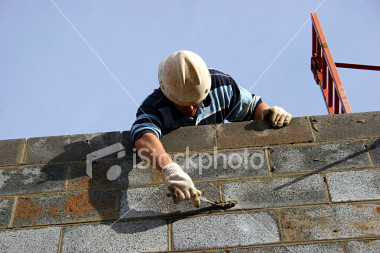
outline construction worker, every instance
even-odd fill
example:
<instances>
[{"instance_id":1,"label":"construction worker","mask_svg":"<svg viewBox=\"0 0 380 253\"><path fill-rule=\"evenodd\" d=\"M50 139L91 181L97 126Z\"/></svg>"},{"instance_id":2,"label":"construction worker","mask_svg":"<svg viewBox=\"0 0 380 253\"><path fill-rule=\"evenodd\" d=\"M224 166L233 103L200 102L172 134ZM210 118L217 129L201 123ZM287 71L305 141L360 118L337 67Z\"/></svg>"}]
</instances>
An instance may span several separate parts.
<instances>
[{"instance_id":1,"label":"construction worker","mask_svg":"<svg viewBox=\"0 0 380 253\"><path fill-rule=\"evenodd\" d=\"M188 126L214 124L221 123L227 120L232 122L237 121L262 120L266 118L273 127L282 127L290 123L292 116L283 109L276 106L271 108L258 96L252 94L247 90L237 85L230 76L214 69L208 69L201 57L191 51L179 51L172 54L161 61L158 74L160 89L156 89L146 98L138 109L135 121L131 130L131 138L140 156L164 174L165 182L169 187L173 201L177 203L183 200L192 200L194 206L199 207L200 203L199 197L202 193L195 188L191 178L166 153L160 140L162 136L162 129L169 128L177 128L181 126Z\"/></svg>"}]
</instances>

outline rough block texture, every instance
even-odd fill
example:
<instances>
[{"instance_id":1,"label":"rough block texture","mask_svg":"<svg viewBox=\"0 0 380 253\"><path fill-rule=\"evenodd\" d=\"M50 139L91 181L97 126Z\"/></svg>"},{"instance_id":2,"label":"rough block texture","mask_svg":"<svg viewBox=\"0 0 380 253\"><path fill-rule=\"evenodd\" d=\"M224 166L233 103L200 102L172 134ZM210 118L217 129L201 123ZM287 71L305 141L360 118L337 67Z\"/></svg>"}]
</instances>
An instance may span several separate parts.
<instances>
[{"instance_id":1,"label":"rough block texture","mask_svg":"<svg viewBox=\"0 0 380 253\"><path fill-rule=\"evenodd\" d=\"M24 149L23 147L27 144L25 139L13 139L11 140L0 140L0 165L14 165L18 164L22 162L21 160L23 155Z\"/></svg>"},{"instance_id":2,"label":"rough block texture","mask_svg":"<svg viewBox=\"0 0 380 253\"><path fill-rule=\"evenodd\" d=\"M67 161L82 161L86 159L86 156L89 152L89 148L86 142L86 135L73 135L69 136L44 137L38 138L32 138L28 140L27 151L27 163L51 163Z\"/></svg>"},{"instance_id":3,"label":"rough block texture","mask_svg":"<svg viewBox=\"0 0 380 253\"><path fill-rule=\"evenodd\" d=\"M17 204L16 213L13 224L15 226L28 226L48 224L67 223L104 220L114 219L117 217L118 209L116 202L117 191L95 191L93 192L76 192L56 195L29 197L20 197Z\"/></svg>"},{"instance_id":4,"label":"rough block texture","mask_svg":"<svg viewBox=\"0 0 380 253\"><path fill-rule=\"evenodd\" d=\"M185 250L228 247L251 245L257 244L274 243L280 241L279 233L276 221L273 218L271 212L259 212L257 213L249 213L207 216L179 220L174 222L172 226L173 232L173 249L178 250Z\"/></svg>"},{"instance_id":5,"label":"rough block texture","mask_svg":"<svg viewBox=\"0 0 380 253\"><path fill-rule=\"evenodd\" d=\"M274 173L289 173L310 171L317 172L339 169L358 168L369 167L371 166L365 147L361 142L356 141L354 142L333 143L321 144L312 144L304 146L286 146L272 149L270 153L270 159L273 163L274 167Z\"/></svg>"},{"instance_id":6,"label":"rough block texture","mask_svg":"<svg viewBox=\"0 0 380 253\"><path fill-rule=\"evenodd\" d=\"M214 136L215 136L214 131L214 127L211 125L206 125L204 126L198 126L182 127L172 131L164 136L161 141L165 149L168 153L172 153L185 152L187 147L188 147L190 151L199 150L213 150L215 145Z\"/></svg>"},{"instance_id":7,"label":"rough block texture","mask_svg":"<svg viewBox=\"0 0 380 253\"><path fill-rule=\"evenodd\" d=\"M311 117L312 126L314 131L315 136L317 141L339 140L342 139L362 138L371 137L380 137L380 116L379 112L368 112L364 113L341 114L337 115L315 116Z\"/></svg>"},{"instance_id":8,"label":"rough block texture","mask_svg":"<svg viewBox=\"0 0 380 253\"><path fill-rule=\"evenodd\" d=\"M66 227L64 231L63 238L62 252L130 252L142 252L161 251L168 250L168 234L166 222L162 220L144 220L146 221L124 222L120 222L111 224L97 225L74 226Z\"/></svg>"},{"instance_id":9,"label":"rough block texture","mask_svg":"<svg viewBox=\"0 0 380 253\"><path fill-rule=\"evenodd\" d=\"M380 170L364 170L360 171L353 171L341 172L327 173L326 176L329 187L331 197L332 201L336 201L337 202L342 201L369 200L380 199Z\"/></svg>"},{"instance_id":10,"label":"rough block texture","mask_svg":"<svg viewBox=\"0 0 380 253\"><path fill-rule=\"evenodd\" d=\"M130 131L123 131L121 134L121 143L124 147L125 149L126 157L129 158L133 156L134 152L134 145L130 137Z\"/></svg>"},{"instance_id":11,"label":"rough block texture","mask_svg":"<svg viewBox=\"0 0 380 253\"><path fill-rule=\"evenodd\" d=\"M119 132L110 132L108 133L102 133L78 135L58 136L35 138L28 139L27 150L27 163L51 163L73 161L82 161L86 160L86 154L119 142Z\"/></svg>"},{"instance_id":12,"label":"rough block texture","mask_svg":"<svg viewBox=\"0 0 380 253\"><path fill-rule=\"evenodd\" d=\"M107 160L99 162L93 165L92 178L89 177L86 173L86 167L82 165L73 166L70 177L69 186L69 190L95 189L124 187L133 186L153 184L159 184L164 182L163 175L157 170L145 164L143 165L131 159L126 159L122 160L115 160L107 161ZM109 180L107 177L107 173L113 165L117 165L121 167L121 175L114 180Z\"/></svg>"},{"instance_id":13,"label":"rough block texture","mask_svg":"<svg viewBox=\"0 0 380 253\"><path fill-rule=\"evenodd\" d=\"M60 227L46 227L48 228L34 229L30 229L7 231L0 231L0 252L20 253L21 252L50 252L54 253L58 251L59 240L60 236Z\"/></svg>"},{"instance_id":14,"label":"rough block texture","mask_svg":"<svg viewBox=\"0 0 380 253\"><path fill-rule=\"evenodd\" d=\"M270 207L309 204L314 204L327 202L324 192L323 181L320 175L312 175L301 180L297 181L295 177L278 178L268 177L257 179L252 179L238 180L223 185L225 200L238 200L238 204L233 209L244 209Z\"/></svg>"},{"instance_id":15,"label":"rough block texture","mask_svg":"<svg viewBox=\"0 0 380 253\"><path fill-rule=\"evenodd\" d=\"M377 139L379 140L369 142L367 145L370 154L372 158L375 165L380 167L380 139Z\"/></svg>"},{"instance_id":16,"label":"rough block texture","mask_svg":"<svg viewBox=\"0 0 380 253\"><path fill-rule=\"evenodd\" d=\"M11 216L12 208L14 201L13 199L0 199L0 228L8 227L10 220Z\"/></svg>"},{"instance_id":17,"label":"rough block texture","mask_svg":"<svg viewBox=\"0 0 380 253\"><path fill-rule=\"evenodd\" d=\"M282 209L278 213L280 219L283 238L286 242L291 241L295 242L300 241L315 240L330 239L380 236L380 228L378 204L355 204L338 205L319 207Z\"/></svg>"},{"instance_id":18,"label":"rough block texture","mask_svg":"<svg viewBox=\"0 0 380 253\"><path fill-rule=\"evenodd\" d=\"M237 200L238 204L234 208L222 209L203 202L199 208L193 207L191 201L182 202L178 205L173 204L161 172L145 164L134 153L129 131L62 136L0 141L0 252L156 252L179 251L216 252L379 252L380 230L380 112L294 118L289 126L279 129L270 128L264 121L260 121L180 128L164 134L162 141L166 149L194 181L195 185L205 197L214 200ZM88 154L119 142L125 147L125 154L115 153L94 160L92 164L92 179L86 174L86 158ZM111 171L115 177L109 180L107 176ZM115 168L120 169L120 175L116 175Z\"/></svg>"},{"instance_id":19,"label":"rough block texture","mask_svg":"<svg viewBox=\"0 0 380 253\"><path fill-rule=\"evenodd\" d=\"M63 191L65 187L65 178L67 170L67 166L63 164L56 164L58 165L37 166L33 166L27 167L20 169L14 169L0 170L0 195L7 195L29 193L37 193L57 191Z\"/></svg>"},{"instance_id":20,"label":"rough block texture","mask_svg":"<svg viewBox=\"0 0 380 253\"><path fill-rule=\"evenodd\" d=\"M114 181L107 180L107 171L114 165L120 165L120 161L103 161L99 163L93 163L92 168L92 178L89 177L86 172L86 166L81 164L82 165L73 165L72 167L68 185L70 190L83 190L88 189L107 188L123 186L128 186L128 181L121 185Z\"/></svg>"},{"instance_id":21,"label":"rough block texture","mask_svg":"<svg viewBox=\"0 0 380 253\"><path fill-rule=\"evenodd\" d=\"M169 215L185 215L191 213L196 213L210 211L207 207L211 206L207 203L201 202L200 208L193 207L191 201L187 202L182 202L175 206L170 196L168 196L168 191L166 186L162 186L160 187L138 188L133 188L122 191L119 218L126 219L124 218L158 216ZM194 184L201 192L202 190L204 196L212 200L220 200L219 190L218 185L212 182L200 182Z\"/></svg>"},{"instance_id":22,"label":"rough block texture","mask_svg":"<svg viewBox=\"0 0 380 253\"><path fill-rule=\"evenodd\" d=\"M225 178L241 177L261 175L268 175L267 160L263 149L258 149L256 150L246 149L245 150L227 151L223 152L205 153L172 157L191 177L194 180L218 179Z\"/></svg>"},{"instance_id":23,"label":"rough block texture","mask_svg":"<svg viewBox=\"0 0 380 253\"><path fill-rule=\"evenodd\" d=\"M231 253L269 253L267 252L274 253L282 253L286 252L299 253L311 252L326 253L334 252L335 253L344 253L343 247L342 247L341 243L320 243L316 244L294 245L281 246L279 247L268 247L252 248L232 250Z\"/></svg>"},{"instance_id":24,"label":"rough block texture","mask_svg":"<svg viewBox=\"0 0 380 253\"><path fill-rule=\"evenodd\" d=\"M93 136L88 136L86 139L90 146L90 151L92 152L105 148L109 146L120 142L120 132L107 132L105 133L101 133L97 135ZM113 153L106 157L117 157L117 153Z\"/></svg>"},{"instance_id":25,"label":"rough block texture","mask_svg":"<svg viewBox=\"0 0 380 253\"><path fill-rule=\"evenodd\" d=\"M364 241L352 241L346 242L346 248L348 253L364 252L369 253L376 253L380 252L380 240L368 240Z\"/></svg>"},{"instance_id":26,"label":"rough block texture","mask_svg":"<svg viewBox=\"0 0 380 253\"><path fill-rule=\"evenodd\" d=\"M300 118L294 118L288 127L276 129L271 128L265 121L257 121L218 125L216 133L217 135L217 144L218 148L228 148L251 147L263 146L267 145L306 142L314 141L308 117L302 117Z\"/></svg>"}]
</instances>

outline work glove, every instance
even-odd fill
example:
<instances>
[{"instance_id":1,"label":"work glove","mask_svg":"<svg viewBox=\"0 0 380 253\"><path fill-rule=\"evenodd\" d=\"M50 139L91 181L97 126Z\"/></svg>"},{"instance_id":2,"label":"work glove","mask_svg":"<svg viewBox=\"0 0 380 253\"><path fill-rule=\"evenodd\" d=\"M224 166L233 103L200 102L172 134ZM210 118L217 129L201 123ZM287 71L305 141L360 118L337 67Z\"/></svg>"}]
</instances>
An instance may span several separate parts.
<instances>
[{"instance_id":1,"label":"work glove","mask_svg":"<svg viewBox=\"0 0 380 253\"><path fill-rule=\"evenodd\" d=\"M199 197L202 193L196 189L189 175L182 170L179 165L173 162L174 163L170 163L163 167L163 171L165 179L165 183L167 184L173 200L176 205L183 200L188 200L192 199L193 204L196 208L200 206L200 201Z\"/></svg>"},{"instance_id":2,"label":"work glove","mask_svg":"<svg viewBox=\"0 0 380 253\"><path fill-rule=\"evenodd\" d=\"M272 127L281 127L285 126L289 124L292 118L292 115L284 110L283 108L276 106L269 108L263 110L263 116L265 120L267 120Z\"/></svg>"}]
</instances>

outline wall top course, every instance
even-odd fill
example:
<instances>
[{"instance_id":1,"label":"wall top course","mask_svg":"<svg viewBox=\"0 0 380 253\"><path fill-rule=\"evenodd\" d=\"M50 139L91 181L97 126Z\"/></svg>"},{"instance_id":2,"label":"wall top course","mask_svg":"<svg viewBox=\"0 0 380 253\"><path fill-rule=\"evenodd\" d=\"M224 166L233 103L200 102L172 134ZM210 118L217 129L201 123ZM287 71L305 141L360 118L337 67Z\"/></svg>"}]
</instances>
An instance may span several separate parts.
<instances>
[{"instance_id":1,"label":"wall top course","mask_svg":"<svg viewBox=\"0 0 380 253\"><path fill-rule=\"evenodd\" d=\"M203 202L199 210L193 208L190 202L176 207L165 194L167 190L163 183L162 174L156 170L144 169L134 165L133 143L130 138L130 131L38 137L28 139L0 140L0 227L5 240L0 249L19 249L15 242L15 236L26 242L30 240L30 251L38 251L40 246L39 240L53 230L49 243L54 252L58 248L63 252L75 250L83 240L78 233L88 239L96 238L98 250L121 252L125 250L194 250L245 247L256 247L282 250L288 247L293 250L328 248L333 246L340 250L342 245L346 245L347 250L366 247L360 240L376 240L371 247L378 250L380 238L379 226L380 204L379 194L380 170L380 111L339 115L321 115L294 118L290 125L280 129L273 129L264 121L243 122L203 126L184 127L167 132L161 142L170 154L183 154L178 161L205 196L214 200L236 199L239 203L235 208L224 211L214 210ZM125 147L125 158L116 160L117 152L93 163L93 179L87 177L85 160L88 154L119 142ZM117 180L109 182L106 175L112 165L120 165L122 172ZM241 162L235 154L243 154L249 164L245 170L234 167ZM215 156L215 148L219 156L210 163L205 155ZM122 213L126 213L122 222L104 224L118 219ZM190 154L189 164L185 157L187 146ZM206 210L200 215L191 216L202 208ZM340 242L320 242L332 239ZM34 239L31 227L36 229ZM107 235L104 239L99 233Z\"/></svg>"},{"instance_id":2,"label":"wall top course","mask_svg":"<svg viewBox=\"0 0 380 253\"><path fill-rule=\"evenodd\" d=\"M82 161L86 159L86 155L89 153L119 142L120 136L120 132L107 132L105 133L100 133L77 135L68 135L34 138L28 139L26 153L26 162L30 164L37 163L50 163L72 161Z\"/></svg>"},{"instance_id":3,"label":"wall top course","mask_svg":"<svg viewBox=\"0 0 380 253\"><path fill-rule=\"evenodd\" d=\"M293 118L290 125L280 129L273 129L263 121L240 122L215 125L184 127L169 131L161 140L169 153L185 152L188 145L190 151L205 150L212 150L216 146L220 149L226 149L298 143L303 143L315 141L334 141L338 140L380 137L380 111L372 112L346 114L340 115L325 115ZM53 159L57 161L77 161L84 160L87 153L97 150L121 141L126 150L127 156L132 156L133 144L130 139L130 131L112 132L36 137L31 138L27 140L27 163L46 163ZM25 143L26 139L16 139L12 140L0 140L0 165L14 165L19 164L21 146Z\"/></svg>"},{"instance_id":4,"label":"wall top course","mask_svg":"<svg viewBox=\"0 0 380 253\"><path fill-rule=\"evenodd\" d=\"M26 139L12 139L8 140L0 140L0 166L3 165L16 165L22 163L24 150L25 148L26 143Z\"/></svg>"},{"instance_id":5,"label":"wall top course","mask_svg":"<svg viewBox=\"0 0 380 253\"><path fill-rule=\"evenodd\" d=\"M218 125L216 129L216 140L218 148L230 148L251 147L255 147L276 144L284 144L295 143L310 142L314 140L309 120L307 117L300 117L298 118L294 118L288 126L281 128L273 128L269 126L267 122L263 121L239 122L240 123L224 124Z\"/></svg>"},{"instance_id":6,"label":"wall top course","mask_svg":"<svg viewBox=\"0 0 380 253\"><path fill-rule=\"evenodd\" d=\"M316 141L325 141L347 139L357 138L380 137L380 114L379 110L374 112L357 113L336 115L312 116L310 117L312 124L315 136L316 136Z\"/></svg>"}]
</instances>

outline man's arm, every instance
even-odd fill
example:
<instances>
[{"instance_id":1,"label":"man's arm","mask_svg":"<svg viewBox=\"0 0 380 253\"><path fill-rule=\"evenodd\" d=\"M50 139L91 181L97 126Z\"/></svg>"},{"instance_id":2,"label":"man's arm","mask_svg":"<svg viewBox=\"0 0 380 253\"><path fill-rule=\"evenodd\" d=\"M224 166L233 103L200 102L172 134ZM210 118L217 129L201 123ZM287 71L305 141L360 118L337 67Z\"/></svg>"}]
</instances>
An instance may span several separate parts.
<instances>
[{"instance_id":1,"label":"man's arm","mask_svg":"<svg viewBox=\"0 0 380 253\"><path fill-rule=\"evenodd\" d=\"M233 109L228 112L227 119L232 122L236 121L257 120L267 120L272 127L282 127L290 123L292 116L283 109L277 106L272 107L270 108L266 103L262 102L261 97L250 93L248 90L237 85L235 81L230 77L229 78L225 78L220 82L224 81L229 84L227 87L230 87L230 92L226 95L232 94L230 101L229 107ZM218 98L223 101L224 97Z\"/></svg>"},{"instance_id":2,"label":"man's arm","mask_svg":"<svg viewBox=\"0 0 380 253\"><path fill-rule=\"evenodd\" d=\"M135 142L135 146L137 151L144 157L148 159L148 161L146 161L160 171L162 171L163 167L173 162L169 155L168 156L159 138L155 135L151 133L145 133Z\"/></svg>"},{"instance_id":3,"label":"man's arm","mask_svg":"<svg viewBox=\"0 0 380 253\"><path fill-rule=\"evenodd\" d=\"M151 133L145 133L135 142L135 146L138 152L138 154L156 169L163 172L166 184L168 185L173 200L176 204L183 200L192 200L194 207L200 207L200 201L199 197L202 193L196 189L191 179L188 174L181 169L178 164L174 163L170 157L166 152L159 138L155 134Z\"/></svg>"},{"instance_id":4,"label":"man's arm","mask_svg":"<svg viewBox=\"0 0 380 253\"><path fill-rule=\"evenodd\" d=\"M270 107L265 103L263 102L259 104L255 110L254 116L254 120L264 120L263 111L268 108Z\"/></svg>"}]
</instances>

